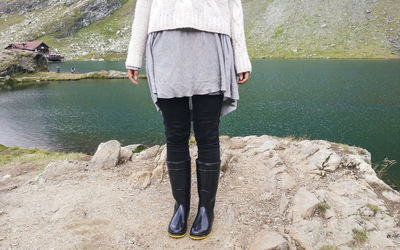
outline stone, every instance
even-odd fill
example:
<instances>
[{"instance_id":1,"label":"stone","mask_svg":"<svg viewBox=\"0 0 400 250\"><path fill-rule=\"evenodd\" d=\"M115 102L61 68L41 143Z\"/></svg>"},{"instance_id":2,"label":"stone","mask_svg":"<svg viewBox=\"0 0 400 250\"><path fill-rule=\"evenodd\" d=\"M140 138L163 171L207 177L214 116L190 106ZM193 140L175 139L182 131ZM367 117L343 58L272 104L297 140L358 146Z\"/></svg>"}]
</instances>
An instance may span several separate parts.
<instances>
[{"instance_id":1,"label":"stone","mask_svg":"<svg viewBox=\"0 0 400 250\"><path fill-rule=\"evenodd\" d=\"M336 216L336 214L334 210L332 209L327 209L323 215L325 219L330 219Z\"/></svg>"},{"instance_id":2,"label":"stone","mask_svg":"<svg viewBox=\"0 0 400 250\"><path fill-rule=\"evenodd\" d=\"M112 140L102 143L100 143L96 151L96 152L90 161L89 165L90 169L97 168L106 169L113 168L118 164L120 153L120 148L121 150L120 143L116 140Z\"/></svg>"},{"instance_id":3,"label":"stone","mask_svg":"<svg viewBox=\"0 0 400 250\"><path fill-rule=\"evenodd\" d=\"M324 226L321 220L317 218L314 218L310 220L302 220L288 227L289 235L299 243L302 248L306 249L319 249L318 245L322 243L324 237L323 236ZM301 247L296 249L302 249Z\"/></svg>"},{"instance_id":4,"label":"stone","mask_svg":"<svg viewBox=\"0 0 400 250\"><path fill-rule=\"evenodd\" d=\"M374 212L369 208L366 206L361 208L360 209L360 215L370 217L374 216Z\"/></svg>"},{"instance_id":5,"label":"stone","mask_svg":"<svg viewBox=\"0 0 400 250\"><path fill-rule=\"evenodd\" d=\"M135 159L140 160L147 160L154 159L159 152L160 146L161 145L155 145L137 154L135 154Z\"/></svg>"},{"instance_id":6,"label":"stone","mask_svg":"<svg viewBox=\"0 0 400 250\"><path fill-rule=\"evenodd\" d=\"M83 173L87 166L87 163L82 161L72 161L65 159L67 160L62 160L49 163L45 168L43 172L31 179L26 182L26 184L37 184L42 185L49 181L54 181L56 182L61 179L61 180L77 173Z\"/></svg>"},{"instance_id":7,"label":"stone","mask_svg":"<svg viewBox=\"0 0 400 250\"><path fill-rule=\"evenodd\" d=\"M285 193L282 193L279 206L279 211L281 214L285 214L284 213L286 210L288 206L289 202L289 201L286 196Z\"/></svg>"},{"instance_id":8,"label":"stone","mask_svg":"<svg viewBox=\"0 0 400 250\"><path fill-rule=\"evenodd\" d=\"M151 183L151 177L152 173L146 170L141 170L133 173L130 178L130 183L131 181L132 186L143 189L148 187Z\"/></svg>"},{"instance_id":9,"label":"stone","mask_svg":"<svg viewBox=\"0 0 400 250\"><path fill-rule=\"evenodd\" d=\"M323 168L325 171L332 172L336 170L340 165L341 161L341 157L335 153L332 153L329 157L328 161L325 164L324 168Z\"/></svg>"},{"instance_id":10,"label":"stone","mask_svg":"<svg viewBox=\"0 0 400 250\"><path fill-rule=\"evenodd\" d=\"M122 147L121 148L134 152L132 151L135 151L137 148L145 146L142 144L132 144Z\"/></svg>"},{"instance_id":11,"label":"stone","mask_svg":"<svg viewBox=\"0 0 400 250\"><path fill-rule=\"evenodd\" d=\"M280 187L283 189L291 189L296 186L296 180L290 175L286 172L282 172L284 173L280 174L278 178L279 182L278 182Z\"/></svg>"},{"instance_id":12,"label":"stone","mask_svg":"<svg viewBox=\"0 0 400 250\"><path fill-rule=\"evenodd\" d=\"M400 195L394 191L383 191L382 194L384 197L394 202L400 202Z\"/></svg>"},{"instance_id":13,"label":"stone","mask_svg":"<svg viewBox=\"0 0 400 250\"><path fill-rule=\"evenodd\" d=\"M289 248L288 242L286 240L281 234L275 231L271 231L268 229L264 229L256 234L255 238L251 244L249 248L251 250L288 250Z\"/></svg>"},{"instance_id":14,"label":"stone","mask_svg":"<svg viewBox=\"0 0 400 250\"><path fill-rule=\"evenodd\" d=\"M376 249L393 249L397 246L393 243L393 241L387 238L388 234L386 233L387 232L374 230L375 231L367 232L367 236L368 240L373 248Z\"/></svg>"},{"instance_id":15,"label":"stone","mask_svg":"<svg viewBox=\"0 0 400 250\"><path fill-rule=\"evenodd\" d=\"M311 216L317 204L321 203L320 202L315 195L303 187L301 187L295 195L292 202L293 203L293 207L291 208L291 212L293 223L300 221Z\"/></svg>"},{"instance_id":16,"label":"stone","mask_svg":"<svg viewBox=\"0 0 400 250\"><path fill-rule=\"evenodd\" d=\"M128 149L124 147L121 147L120 152L119 158L119 162L122 163L127 161L130 160L133 154L133 151Z\"/></svg>"},{"instance_id":17,"label":"stone","mask_svg":"<svg viewBox=\"0 0 400 250\"><path fill-rule=\"evenodd\" d=\"M221 157L221 171L224 172L228 169L229 165L229 163L233 155L231 153L225 152L227 153L223 153Z\"/></svg>"}]
</instances>

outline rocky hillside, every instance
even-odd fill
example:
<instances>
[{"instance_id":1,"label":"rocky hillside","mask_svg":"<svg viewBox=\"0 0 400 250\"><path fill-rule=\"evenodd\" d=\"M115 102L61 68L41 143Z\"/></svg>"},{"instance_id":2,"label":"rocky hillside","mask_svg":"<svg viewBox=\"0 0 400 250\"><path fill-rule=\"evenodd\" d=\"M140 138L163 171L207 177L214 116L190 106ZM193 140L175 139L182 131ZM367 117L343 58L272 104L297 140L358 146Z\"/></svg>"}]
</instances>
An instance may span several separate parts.
<instances>
[{"instance_id":1,"label":"rocky hillside","mask_svg":"<svg viewBox=\"0 0 400 250\"><path fill-rule=\"evenodd\" d=\"M173 211L173 200L170 188L168 173L165 163L166 145L156 145L144 150L136 144L122 147L118 141L113 140L100 144L94 156L68 158L50 163L43 170L27 171L25 164L20 164L10 161L0 167L0 248L7 249L217 249L400 249L400 194L378 178L371 166L371 155L366 149L321 140L301 140L264 136L220 137L222 166L215 210L215 220L211 236L201 241L194 241L188 237L174 239L167 236L167 227ZM198 200L195 173L196 144L193 140L190 145L192 160L192 199L188 225L194 221Z\"/></svg>"},{"instance_id":2,"label":"rocky hillside","mask_svg":"<svg viewBox=\"0 0 400 250\"><path fill-rule=\"evenodd\" d=\"M370 0L366 1L352 0L333 0L329 1L317 0L287 1L273 0L242 0L243 4L248 45L250 56L254 58L285 57L313 57L348 58L352 57L361 58L372 57L399 58L400 52L400 1L388 0ZM135 0L47 0L43 1L15 0L0 0L0 45L4 48L9 42L41 40L63 53L67 59L114 59L125 60L135 4Z\"/></svg>"}]
</instances>

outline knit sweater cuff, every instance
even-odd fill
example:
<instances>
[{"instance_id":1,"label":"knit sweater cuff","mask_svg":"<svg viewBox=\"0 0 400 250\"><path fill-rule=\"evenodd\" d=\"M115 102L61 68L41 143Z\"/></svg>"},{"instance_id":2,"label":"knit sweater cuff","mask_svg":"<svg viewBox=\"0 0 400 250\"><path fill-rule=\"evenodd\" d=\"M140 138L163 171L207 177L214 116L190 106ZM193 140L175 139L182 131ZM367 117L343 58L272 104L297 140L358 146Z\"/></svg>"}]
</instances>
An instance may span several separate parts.
<instances>
[{"instance_id":1,"label":"knit sweater cuff","mask_svg":"<svg viewBox=\"0 0 400 250\"><path fill-rule=\"evenodd\" d=\"M239 73L246 72L250 72L252 71L252 67L251 62L248 55L246 49L244 52L235 54L235 62L236 72ZM237 51L239 51L238 49Z\"/></svg>"},{"instance_id":2,"label":"knit sweater cuff","mask_svg":"<svg viewBox=\"0 0 400 250\"><path fill-rule=\"evenodd\" d=\"M142 66L144 56L143 54L133 53L134 52L130 53L128 51L128 55L125 63L125 67L128 69L130 67L134 67L141 68Z\"/></svg>"}]
</instances>

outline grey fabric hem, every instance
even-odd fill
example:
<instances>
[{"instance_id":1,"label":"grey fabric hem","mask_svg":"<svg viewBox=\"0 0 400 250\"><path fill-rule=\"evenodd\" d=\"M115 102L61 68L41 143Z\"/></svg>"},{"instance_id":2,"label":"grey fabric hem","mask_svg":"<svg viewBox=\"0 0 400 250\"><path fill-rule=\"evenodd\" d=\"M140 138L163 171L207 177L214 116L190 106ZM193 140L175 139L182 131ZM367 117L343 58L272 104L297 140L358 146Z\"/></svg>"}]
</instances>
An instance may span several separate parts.
<instances>
[{"instance_id":1,"label":"grey fabric hem","mask_svg":"<svg viewBox=\"0 0 400 250\"><path fill-rule=\"evenodd\" d=\"M234 55L231 38L228 35L198 30L178 29L165 30L149 33L146 47L146 70L150 93L157 110L161 111L157 103L157 98L169 98L186 96L190 97L194 95L199 94L214 94L219 93L224 95L221 111L221 116L228 114L236 109L239 98L238 79L235 66ZM188 106L192 111L191 99Z\"/></svg>"},{"instance_id":2,"label":"grey fabric hem","mask_svg":"<svg viewBox=\"0 0 400 250\"><path fill-rule=\"evenodd\" d=\"M140 67L132 66L128 65L127 64L126 69L139 70L140 70Z\"/></svg>"},{"instance_id":3,"label":"grey fabric hem","mask_svg":"<svg viewBox=\"0 0 400 250\"><path fill-rule=\"evenodd\" d=\"M237 107L238 99L234 99L229 97L225 97L224 95L223 100L223 104L221 108L221 112L220 117L222 117L232 112L237 109ZM157 98L157 95L153 93L151 96L153 100L153 103L155 107L158 112L161 112L160 106L159 106ZM192 95L187 95L185 96L189 97L189 108L191 111L192 113L193 108L192 99ZM213 95L224 94L224 91L218 90L220 91L217 91L209 93L207 94Z\"/></svg>"}]
</instances>

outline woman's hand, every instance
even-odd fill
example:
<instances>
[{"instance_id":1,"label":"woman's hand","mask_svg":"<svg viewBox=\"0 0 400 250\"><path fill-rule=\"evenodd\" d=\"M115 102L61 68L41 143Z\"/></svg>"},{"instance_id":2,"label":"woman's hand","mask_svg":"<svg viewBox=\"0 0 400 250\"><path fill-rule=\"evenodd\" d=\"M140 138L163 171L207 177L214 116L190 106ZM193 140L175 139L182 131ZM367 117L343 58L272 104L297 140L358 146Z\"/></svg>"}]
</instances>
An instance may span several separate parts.
<instances>
[{"instance_id":1,"label":"woman's hand","mask_svg":"<svg viewBox=\"0 0 400 250\"><path fill-rule=\"evenodd\" d=\"M137 70L128 69L128 77L130 81L134 84L138 86L139 84L137 80L138 80L139 71Z\"/></svg>"},{"instance_id":2,"label":"woman's hand","mask_svg":"<svg viewBox=\"0 0 400 250\"><path fill-rule=\"evenodd\" d=\"M238 76L239 74L239 79L238 84L243 84L249 80L250 73L249 71L247 72L239 73Z\"/></svg>"}]
</instances>

